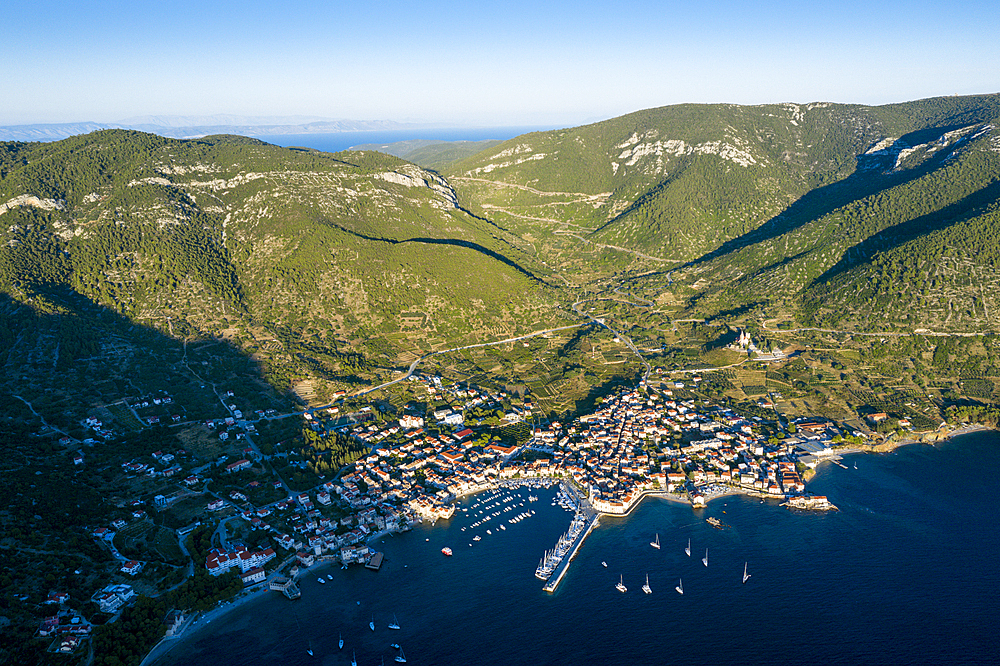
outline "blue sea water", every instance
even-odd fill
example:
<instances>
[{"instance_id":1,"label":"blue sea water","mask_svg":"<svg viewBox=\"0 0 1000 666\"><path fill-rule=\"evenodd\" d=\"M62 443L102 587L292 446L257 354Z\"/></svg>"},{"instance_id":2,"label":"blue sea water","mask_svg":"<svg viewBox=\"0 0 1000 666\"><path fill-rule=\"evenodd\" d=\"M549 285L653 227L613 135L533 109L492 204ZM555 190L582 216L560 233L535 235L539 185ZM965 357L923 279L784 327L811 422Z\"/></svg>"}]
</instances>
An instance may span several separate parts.
<instances>
[{"instance_id":1,"label":"blue sea water","mask_svg":"<svg viewBox=\"0 0 1000 666\"><path fill-rule=\"evenodd\" d=\"M390 643L400 643L410 664L763 664L812 662L822 664L996 664L1000 577L997 522L1000 505L1000 434L976 432L936 446L911 445L885 455L856 455L845 458L848 470L826 463L808 488L829 497L842 510L830 513L795 512L740 495L716 500L703 510L663 500L645 500L628 518L605 518L586 541L556 593L547 595L533 573L539 559L568 526L570 514L549 502L554 490L506 491L521 498L540 496L472 531L468 513L373 544L388 556L380 572L329 567L307 572L300 582L304 596L295 603L270 593L195 631L158 661L157 665L349 664L354 651L361 666L395 662ZM530 507L537 515L512 526L505 520ZM315 582L317 573L332 573L335 580L322 586ZM708 516L720 518L726 526L722 531L705 523ZM621 575L629 591L623 595L614 588ZM753 577L741 585L744 561ZM648 573L653 595L640 590ZM395 613L401 630L386 629ZM648 545L658 532L662 550ZM453 547L454 557L443 557L440 548ZM463 507L482 499L481 495L463 500ZM336 645L341 632L346 643L342 652ZM673 590L682 577L684 596ZM682 551L691 538L692 558ZM710 566L700 561L708 547Z\"/></svg>"},{"instance_id":2,"label":"blue sea water","mask_svg":"<svg viewBox=\"0 0 1000 666\"><path fill-rule=\"evenodd\" d=\"M360 144L383 144L420 139L443 141L460 141L507 140L526 133L552 129L551 127L531 126L516 126L512 127L466 128L438 128L362 131L313 134L259 135L254 137L273 144L284 147L305 147L328 152L338 152Z\"/></svg>"}]
</instances>

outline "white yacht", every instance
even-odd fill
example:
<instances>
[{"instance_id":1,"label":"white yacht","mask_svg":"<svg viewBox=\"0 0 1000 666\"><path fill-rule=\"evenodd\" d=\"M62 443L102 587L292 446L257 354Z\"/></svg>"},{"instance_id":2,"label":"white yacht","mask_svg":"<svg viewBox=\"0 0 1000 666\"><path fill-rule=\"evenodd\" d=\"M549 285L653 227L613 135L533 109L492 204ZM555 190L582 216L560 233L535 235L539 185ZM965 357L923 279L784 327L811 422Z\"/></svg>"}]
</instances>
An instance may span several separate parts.
<instances>
[{"instance_id":1,"label":"white yacht","mask_svg":"<svg viewBox=\"0 0 1000 666\"><path fill-rule=\"evenodd\" d=\"M649 544L656 549L660 549L661 547L658 536L658 532L654 541Z\"/></svg>"},{"instance_id":2,"label":"white yacht","mask_svg":"<svg viewBox=\"0 0 1000 666\"><path fill-rule=\"evenodd\" d=\"M401 628L400 627L397 620L395 614L393 617L393 622L388 625L388 628L394 630L398 630Z\"/></svg>"},{"instance_id":3,"label":"white yacht","mask_svg":"<svg viewBox=\"0 0 1000 666\"><path fill-rule=\"evenodd\" d=\"M374 632L375 630L374 616L372 614L372 618L369 624L370 629Z\"/></svg>"},{"instance_id":4,"label":"white yacht","mask_svg":"<svg viewBox=\"0 0 1000 666\"><path fill-rule=\"evenodd\" d=\"M620 582L616 585L616 589L623 593L627 592L627 588L623 583L623 579L621 575L620 576Z\"/></svg>"},{"instance_id":5,"label":"white yacht","mask_svg":"<svg viewBox=\"0 0 1000 666\"><path fill-rule=\"evenodd\" d=\"M341 633L339 637L339 649L342 649L344 645L344 641Z\"/></svg>"},{"instance_id":6,"label":"white yacht","mask_svg":"<svg viewBox=\"0 0 1000 666\"><path fill-rule=\"evenodd\" d=\"M706 552L704 557L702 561L705 567L708 567L709 561L708 554L708 550L706 547Z\"/></svg>"},{"instance_id":7,"label":"white yacht","mask_svg":"<svg viewBox=\"0 0 1000 666\"><path fill-rule=\"evenodd\" d=\"M648 577L648 572L646 575L646 582L643 586L642 589L646 594L650 594L652 593L651 586L650 588Z\"/></svg>"},{"instance_id":8,"label":"white yacht","mask_svg":"<svg viewBox=\"0 0 1000 666\"><path fill-rule=\"evenodd\" d=\"M751 576L751 575L747 573L747 564L745 561L745 565L743 575L742 582L744 585L747 581Z\"/></svg>"},{"instance_id":9,"label":"white yacht","mask_svg":"<svg viewBox=\"0 0 1000 666\"><path fill-rule=\"evenodd\" d=\"M406 663L406 659L404 654L401 648L400 649L400 653L395 657L395 661L399 663Z\"/></svg>"},{"instance_id":10,"label":"white yacht","mask_svg":"<svg viewBox=\"0 0 1000 666\"><path fill-rule=\"evenodd\" d=\"M686 555L690 557L691 555L691 541L689 537L689 541L687 546L685 550Z\"/></svg>"},{"instance_id":11,"label":"white yacht","mask_svg":"<svg viewBox=\"0 0 1000 666\"><path fill-rule=\"evenodd\" d=\"M684 593L682 583L682 579L679 579L679 585L675 587L675 589L679 594L683 595Z\"/></svg>"}]
</instances>

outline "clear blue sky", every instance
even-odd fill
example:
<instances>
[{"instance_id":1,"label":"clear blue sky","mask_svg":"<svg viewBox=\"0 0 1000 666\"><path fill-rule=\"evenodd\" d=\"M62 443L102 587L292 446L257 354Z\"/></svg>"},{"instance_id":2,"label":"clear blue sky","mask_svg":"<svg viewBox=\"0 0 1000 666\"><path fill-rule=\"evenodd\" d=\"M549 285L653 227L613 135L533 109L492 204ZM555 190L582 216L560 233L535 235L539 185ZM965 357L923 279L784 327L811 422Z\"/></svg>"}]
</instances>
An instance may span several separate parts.
<instances>
[{"instance_id":1,"label":"clear blue sky","mask_svg":"<svg viewBox=\"0 0 1000 666\"><path fill-rule=\"evenodd\" d=\"M0 124L118 120L139 115L180 114L294 115L484 125L573 125L651 107L687 102L767 103L824 101L879 104L939 95L1000 92L1000 1L850 0L705 0L698 2L507 0L486 3L382 0L372 2L220 0L157 2L7 0L2 10Z\"/></svg>"}]
</instances>

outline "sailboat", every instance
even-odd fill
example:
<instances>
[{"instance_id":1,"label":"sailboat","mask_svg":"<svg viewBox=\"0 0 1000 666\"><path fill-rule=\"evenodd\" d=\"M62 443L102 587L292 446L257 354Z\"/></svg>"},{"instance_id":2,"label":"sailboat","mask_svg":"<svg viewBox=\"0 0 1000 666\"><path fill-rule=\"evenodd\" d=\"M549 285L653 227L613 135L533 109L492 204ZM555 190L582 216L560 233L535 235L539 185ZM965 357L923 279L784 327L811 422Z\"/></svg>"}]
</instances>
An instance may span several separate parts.
<instances>
[{"instance_id":1,"label":"sailboat","mask_svg":"<svg viewBox=\"0 0 1000 666\"><path fill-rule=\"evenodd\" d=\"M352 657L352 659L351 666L357 666L356 655L356 653L354 653Z\"/></svg>"},{"instance_id":2,"label":"sailboat","mask_svg":"<svg viewBox=\"0 0 1000 666\"><path fill-rule=\"evenodd\" d=\"M309 646L306 652L310 656L314 656L314 652L311 646L311 640L309 643Z\"/></svg>"},{"instance_id":3,"label":"sailboat","mask_svg":"<svg viewBox=\"0 0 1000 666\"><path fill-rule=\"evenodd\" d=\"M652 592L651 588L649 584L648 576L648 572L646 575L646 583L643 585L642 590L647 594L651 594Z\"/></svg>"},{"instance_id":4,"label":"sailboat","mask_svg":"<svg viewBox=\"0 0 1000 666\"><path fill-rule=\"evenodd\" d=\"M683 595L684 593L682 583L682 579L679 579L679 585L675 587L675 589L679 594Z\"/></svg>"},{"instance_id":5,"label":"sailboat","mask_svg":"<svg viewBox=\"0 0 1000 666\"><path fill-rule=\"evenodd\" d=\"M623 593L627 592L627 588L628 587L624 586L622 577L620 574L620 582L616 585L616 589Z\"/></svg>"},{"instance_id":6,"label":"sailboat","mask_svg":"<svg viewBox=\"0 0 1000 666\"><path fill-rule=\"evenodd\" d=\"M661 547L658 536L658 532L656 535L655 541L650 543L651 546L657 549L660 549Z\"/></svg>"},{"instance_id":7,"label":"sailboat","mask_svg":"<svg viewBox=\"0 0 1000 666\"><path fill-rule=\"evenodd\" d=\"M395 657L395 661L399 663L406 663L406 659L404 654L401 648L400 649L400 653Z\"/></svg>"},{"instance_id":8,"label":"sailboat","mask_svg":"<svg viewBox=\"0 0 1000 666\"><path fill-rule=\"evenodd\" d=\"M705 567L708 567L709 560L708 557L708 550L706 547L706 551L705 556L702 560L703 563Z\"/></svg>"},{"instance_id":9,"label":"sailboat","mask_svg":"<svg viewBox=\"0 0 1000 666\"><path fill-rule=\"evenodd\" d=\"M394 630L398 630L401 628L400 627L397 620L395 615L394 614L393 621L393 622L388 625L388 628Z\"/></svg>"},{"instance_id":10,"label":"sailboat","mask_svg":"<svg viewBox=\"0 0 1000 666\"><path fill-rule=\"evenodd\" d=\"M743 575L742 582L744 585L747 581L751 576L751 575L747 573L747 564L745 561L745 565Z\"/></svg>"},{"instance_id":11,"label":"sailboat","mask_svg":"<svg viewBox=\"0 0 1000 666\"><path fill-rule=\"evenodd\" d=\"M689 538L688 546L685 548L685 552L690 558L691 554L691 541Z\"/></svg>"},{"instance_id":12,"label":"sailboat","mask_svg":"<svg viewBox=\"0 0 1000 666\"><path fill-rule=\"evenodd\" d=\"M375 630L374 617L372 614L372 618L369 624L370 629L374 632Z\"/></svg>"},{"instance_id":13,"label":"sailboat","mask_svg":"<svg viewBox=\"0 0 1000 666\"><path fill-rule=\"evenodd\" d=\"M339 649L342 649L344 645L344 641L341 633L339 636Z\"/></svg>"}]
</instances>

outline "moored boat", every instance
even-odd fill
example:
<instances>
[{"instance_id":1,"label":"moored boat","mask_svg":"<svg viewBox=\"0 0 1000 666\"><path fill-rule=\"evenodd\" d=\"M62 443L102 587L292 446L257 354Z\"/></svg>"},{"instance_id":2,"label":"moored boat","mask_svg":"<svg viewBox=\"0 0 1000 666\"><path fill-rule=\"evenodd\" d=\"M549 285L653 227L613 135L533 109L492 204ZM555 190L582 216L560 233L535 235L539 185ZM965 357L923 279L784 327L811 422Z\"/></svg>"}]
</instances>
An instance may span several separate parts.
<instances>
[{"instance_id":1,"label":"moored boat","mask_svg":"<svg viewBox=\"0 0 1000 666\"><path fill-rule=\"evenodd\" d=\"M627 592L627 588L623 583L623 578L620 574L620 582L615 586L619 591L623 593Z\"/></svg>"},{"instance_id":2,"label":"moored boat","mask_svg":"<svg viewBox=\"0 0 1000 666\"><path fill-rule=\"evenodd\" d=\"M453 550L449 547L443 547L441 551L444 555L449 556L449 557L453 555Z\"/></svg>"}]
</instances>

